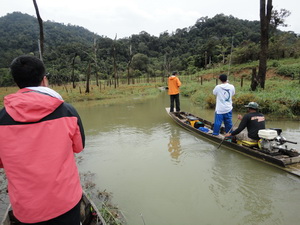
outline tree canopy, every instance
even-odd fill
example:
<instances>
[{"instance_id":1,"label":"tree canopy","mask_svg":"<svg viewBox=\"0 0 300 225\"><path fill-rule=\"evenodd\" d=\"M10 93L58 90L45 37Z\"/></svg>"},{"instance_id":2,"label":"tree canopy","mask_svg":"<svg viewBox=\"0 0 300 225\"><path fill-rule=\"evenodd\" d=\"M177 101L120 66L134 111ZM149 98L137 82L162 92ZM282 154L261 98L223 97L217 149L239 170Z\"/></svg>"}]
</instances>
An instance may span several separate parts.
<instances>
[{"instance_id":1,"label":"tree canopy","mask_svg":"<svg viewBox=\"0 0 300 225\"><path fill-rule=\"evenodd\" d=\"M260 22L244 20L222 14L218 14L212 18L204 17L199 18L194 25L182 29L178 29L172 33L162 32L158 37L151 35L145 31L130 36L130 37L113 40L107 37L96 34L82 27L50 21L44 21L44 61L48 70L58 81L62 82L70 80L72 74L79 80L85 79L87 68L91 64L91 75L98 71L101 78L105 79L113 76L115 59L119 76L127 76L128 62L131 61L130 66L133 76L141 76L147 72L153 76L166 74L173 70L189 73L194 73L204 68L229 63L229 57L233 63L243 63L259 59L260 28ZM3 69L8 68L12 60L19 55L26 54L33 54L38 56L38 50L39 28L37 18L17 11L0 18L0 69L0 81L3 86L3 80L6 75ZM282 20L274 20L274 27L270 38L268 58L276 59L290 57L299 57L299 50L300 45L299 36L292 32L283 32L277 29L278 25L284 24L283 18L287 15L287 11L276 11L275 14ZM232 58L229 56L233 50Z\"/></svg>"}]
</instances>

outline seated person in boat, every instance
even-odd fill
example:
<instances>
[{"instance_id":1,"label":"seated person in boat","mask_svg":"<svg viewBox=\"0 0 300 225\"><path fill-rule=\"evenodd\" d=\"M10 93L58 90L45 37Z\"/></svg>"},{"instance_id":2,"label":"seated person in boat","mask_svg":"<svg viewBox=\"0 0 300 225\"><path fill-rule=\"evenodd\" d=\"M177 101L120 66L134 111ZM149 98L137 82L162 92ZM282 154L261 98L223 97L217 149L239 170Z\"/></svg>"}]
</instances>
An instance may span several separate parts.
<instances>
[{"instance_id":1,"label":"seated person in boat","mask_svg":"<svg viewBox=\"0 0 300 225\"><path fill-rule=\"evenodd\" d=\"M242 117L241 115L238 115L238 119L241 119L241 123L239 125L237 129L235 129L232 133L228 133L224 136L226 137L231 136L235 136L239 140L243 140L252 142L256 142L260 139L258 135L258 131L261 129L265 129L265 119L264 115L258 112L259 105L255 102L251 102L247 105L244 106L248 109L248 113ZM248 133L246 136L246 132L241 132L246 128L247 128Z\"/></svg>"}]
</instances>

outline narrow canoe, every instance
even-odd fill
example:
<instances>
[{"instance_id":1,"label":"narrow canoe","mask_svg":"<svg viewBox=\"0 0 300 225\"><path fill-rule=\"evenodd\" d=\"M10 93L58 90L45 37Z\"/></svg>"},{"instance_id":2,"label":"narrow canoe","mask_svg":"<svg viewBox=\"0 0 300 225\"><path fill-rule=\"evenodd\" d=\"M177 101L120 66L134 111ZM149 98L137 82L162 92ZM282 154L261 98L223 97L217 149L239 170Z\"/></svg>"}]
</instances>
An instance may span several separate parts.
<instances>
[{"instance_id":1,"label":"narrow canoe","mask_svg":"<svg viewBox=\"0 0 300 225\"><path fill-rule=\"evenodd\" d=\"M272 165L283 170L299 177L300 177L300 156L291 156L284 154L273 155L267 154L263 152L258 148L249 147L232 142L227 141L223 141L224 137L224 132L217 136L212 135L211 132L205 132L198 129L193 126L188 122L191 117L195 118L204 124L204 127L211 131L213 127L213 123L189 113L185 112L175 113L169 111L169 108L166 108L166 110L169 115L177 124L186 129L218 145L222 144L222 146L243 154L250 157L262 162Z\"/></svg>"},{"instance_id":2,"label":"narrow canoe","mask_svg":"<svg viewBox=\"0 0 300 225\"><path fill-rule=\"evenodd\" d=\"M93 202L88 196L85 192L83 192L83 196L81 200L80 206L81 222L82 225L106 225L106 223L101 214L94 203ZM6 211L2 221L1 225L18 225L19 221L14 217L11 207L9 206Z\"/></svg>"}]
</instances>

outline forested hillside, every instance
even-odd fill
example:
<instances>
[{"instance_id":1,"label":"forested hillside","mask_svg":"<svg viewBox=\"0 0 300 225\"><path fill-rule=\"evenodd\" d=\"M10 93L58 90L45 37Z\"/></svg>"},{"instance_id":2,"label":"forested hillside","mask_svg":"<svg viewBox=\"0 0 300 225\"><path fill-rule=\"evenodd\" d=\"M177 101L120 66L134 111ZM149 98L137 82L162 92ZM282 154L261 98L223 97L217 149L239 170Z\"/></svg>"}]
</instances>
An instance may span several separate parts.
<instances>
[{"instance_id":1,"label":"forested hillside","mask_svg":"<svg viewBox=\"0 0 300 225\"><path fill-rule=\"evenodd\" d=\"M157 37L143 31L136 35L121 39L113 40L109 38L97 35L82 27L57 23L49 21L44 21L45 44L44 61L50 74L59 78L59 83L69 80L72 74L78 80L84 80L87 73L96 74L105 79L115 76L122 77L154 76L160 76L168 73L172 70L178 70L184 73L192 74L204 68L209 68L229 63L230 58L232 63L243 63L258 59L260 34L260 21L248 21L220 14L212 18L205 17L199 18L195 24L183 29L178 29L172 33L163 32ZM21 54L33 54L38 56L39 27L36 17L16 12L0 18L0 85L10 85L7 76L7 69L12 59ZM269 58L276 59L291 57L299 57L300 51L300 45L299 36L291 32L282 32L273 28L271 35L269 50Z\"/></svg>"},{"instance_id":2,"label":"forested hillside","mask_svg":"<svg viewBox=\"0 0 300 225\"><path fill-rule=\"evenodd\" d=\"M15 12L17 13L8 14L4 17L0 18L0 30L1 34L0 39L0 52L1 56L0 63L0 68L5 67L10 62L10 58L20 53L25 54L31 53L36 53L38 49L39 28L37 19L29 15ZM66 25L54 22L46 21L44 24L45 41L47 52L54 47L58 48L65 45L70 44L85 44L90 45L93 43L94 35L93 33L81 27L77 26ZM3 59L9 59L7 61Z\"/></svg>"}]
</instances>

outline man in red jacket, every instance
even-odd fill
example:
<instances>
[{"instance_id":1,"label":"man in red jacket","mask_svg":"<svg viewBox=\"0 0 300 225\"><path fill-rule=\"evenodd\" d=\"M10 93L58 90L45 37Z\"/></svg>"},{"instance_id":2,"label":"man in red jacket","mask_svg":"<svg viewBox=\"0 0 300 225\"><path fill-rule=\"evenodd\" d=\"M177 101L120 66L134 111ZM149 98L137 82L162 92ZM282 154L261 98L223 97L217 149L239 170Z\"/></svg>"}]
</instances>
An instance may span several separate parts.
<instances>
[{"instance_id":1,"label":"man in red jacket","mask_svg":"<svg viewBox=\"0 0 300 225\"><path fill-rule=\"evenodd\" d=\"M64 102L61 96L53 90L47 87L48 83L43 62L32 56L21 56L13 60L10 68L13 79L21 90L4 98L4 107L0 112L0 167L4 167L8 183L8 193L15 217L24 224L61 224L80 225L80 200L82 196L82 188L74 154L82 151L85 143L84 131L81 120L76 110L70 105Z\"/></svg>"},{"instance_id":2,"label":"man in red jacket","mask_svg":"<svg viewBox=\"0 0 300 225\"><path fill-rule=\"evenodd\" d=\"M175 70L170 77L168 79L168 93L170 96L170 112L174 112L174 101L176 104L176 112L179 112L180 110L180 104L179 93L180 93L179 89L181 85L181 83L179 79L176 75L178 75L178 74Z\"/></svg>"}]
</instances>

